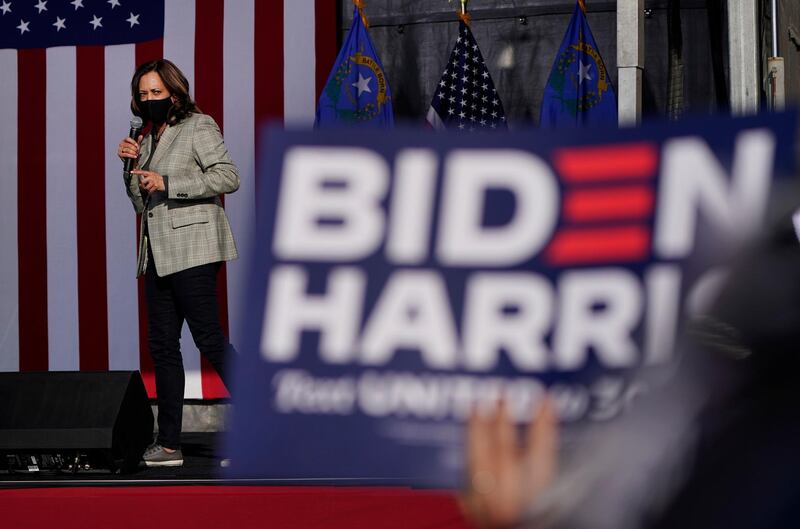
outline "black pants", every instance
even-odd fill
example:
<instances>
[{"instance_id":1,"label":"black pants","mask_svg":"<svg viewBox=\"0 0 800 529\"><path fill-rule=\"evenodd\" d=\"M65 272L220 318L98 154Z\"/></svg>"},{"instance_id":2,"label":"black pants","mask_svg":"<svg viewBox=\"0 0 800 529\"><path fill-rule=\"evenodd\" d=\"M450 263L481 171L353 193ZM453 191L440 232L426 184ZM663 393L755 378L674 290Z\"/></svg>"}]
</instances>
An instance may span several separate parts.
<instances>
[{"instance_id":1,"label":"black pants","mask_svg":"<svg viewBox=\"0 0 800 529\"><path fill-rule=\"evenodd\" d=\"M226 338L223 333L219 319L216 286L216 278L220 263L212 263L187 269L164 277L157 276L151 253L145 276L145 290L148 315L148 341L151 355L154 363L158 410L158 443L166 448L179 449L185 377L179 340L184 319L200 352L205 356L219 374L226 386L229 387L227 374L233 354Z\"/></svg>"}]
</instances>

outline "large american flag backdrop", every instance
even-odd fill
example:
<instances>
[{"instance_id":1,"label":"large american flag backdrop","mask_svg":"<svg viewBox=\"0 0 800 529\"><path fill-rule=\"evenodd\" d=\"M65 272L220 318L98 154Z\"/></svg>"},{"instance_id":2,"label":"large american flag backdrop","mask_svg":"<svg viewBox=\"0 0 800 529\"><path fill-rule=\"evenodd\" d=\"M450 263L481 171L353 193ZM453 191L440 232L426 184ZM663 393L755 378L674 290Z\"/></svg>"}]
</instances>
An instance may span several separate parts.
<instances>
[{"instance_id":1,"label":"large american flag backdrop","mask_svg":"<svg viewBox=\"0 0 800 529\"><path fill-rule=\"evenodd\" d=\"M240 252L240 260L229 263L220 273L221 314L233 344L237 344L246 264L249 260L254 214L256 148L259 126L267 120L281 120L288 124L313 124L316 100L336 55L336 2L329 0L0 0L0 329L0 371L89 370L142 370L150 395L155 392L146 340L146 314L141 283L135 279L137 221L122 184L121 165L114 148L129 129L129 81L137 64L164 56L176 63L187 76L199 107L218 121L231 154L243 177L240 190L224 199ZM227 396L214 371L203 362L185 327L181 346L187 375L186 397L210 399Z\"/></svg>"}]
</instances>

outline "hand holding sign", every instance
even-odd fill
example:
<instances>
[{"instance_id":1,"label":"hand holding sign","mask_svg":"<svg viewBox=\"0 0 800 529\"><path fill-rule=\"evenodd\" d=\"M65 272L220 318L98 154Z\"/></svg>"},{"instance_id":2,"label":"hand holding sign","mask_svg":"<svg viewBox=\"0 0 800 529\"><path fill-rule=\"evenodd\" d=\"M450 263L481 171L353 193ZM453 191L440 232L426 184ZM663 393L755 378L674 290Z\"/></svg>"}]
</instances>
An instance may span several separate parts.
<instances>
[{"instance_id":1,"label":"hand holding sign","mask_svg":"<svg viewBox=\"0 0 800 529\"><path fill-rule=\"evenodd\" d=\"M558 425L551 399L544 399L537 417L527 428L522 441L518 440L515 424L509 415L505 401L501 401L498 407L488 417L477 411L471 416L468 425L467 452L467 487L461 499L462 506L469 519L478 527L484 529L500 529L515 526L520 522L525 511L533 505L539 496L554 481L557 470L558 446Z\"/></svg>"}]
</instances>

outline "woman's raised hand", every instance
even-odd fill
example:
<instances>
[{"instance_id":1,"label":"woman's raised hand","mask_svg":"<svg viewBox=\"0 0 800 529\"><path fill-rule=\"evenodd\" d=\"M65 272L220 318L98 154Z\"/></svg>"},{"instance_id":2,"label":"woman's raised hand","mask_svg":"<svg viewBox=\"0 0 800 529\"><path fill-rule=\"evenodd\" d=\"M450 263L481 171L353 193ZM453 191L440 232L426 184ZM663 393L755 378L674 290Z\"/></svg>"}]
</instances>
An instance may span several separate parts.
<instances>
[{"instance_id":1,"label":"woman's raised hand","mask_svg":"<svg viewBox=\"0 0 800 529\"><path fill-rule=\"evenodd\" d=\"M140 135L138 139L134 140L129 137L123 139L118 146L117 154L120 159L124 162L126 158L138 159L140 144L144 135Z\"/></svg>"}]
</instances>

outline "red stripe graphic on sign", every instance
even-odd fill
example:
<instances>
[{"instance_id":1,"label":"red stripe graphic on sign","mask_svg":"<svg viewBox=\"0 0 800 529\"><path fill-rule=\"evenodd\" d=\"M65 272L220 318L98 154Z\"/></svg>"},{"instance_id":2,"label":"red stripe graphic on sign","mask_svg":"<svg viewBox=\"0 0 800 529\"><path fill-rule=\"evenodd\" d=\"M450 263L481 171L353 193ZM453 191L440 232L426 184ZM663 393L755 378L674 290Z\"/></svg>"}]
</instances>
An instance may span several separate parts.
<instances>
[{"instance_id":1,"label":"red stripe graphic on sign","mask_svg":"<svg viewBox=\"0 0 800 529\"><path fill-rule=\"evenodd\" d=\"M220 0L197 0L196 5L195 61L195 92L197 104L203 112L213 117L222 131L224 130L223 99L223 78L224 2ZM214 369L205 357L201 355L201 384L203 398L223 398L229 395ZM226 268L223 263L218 273L217 280L218 313L224 334L228 335L228 312Z\"/></svg>"},{"instance_id":2,"label":"red stripe graphic on sign","mask_svg":"<svg viewBox=\"0 0 800 529\"><path fill-rule=\"evenodd\" d=\"M590 264L608 262L623 262L641 260L648 256L650 241L650 233L648 228L644 226L626 226L609 228L573 228L560 231L547 249L546 258L551 264L558 265Z\"/></svg>"},{"instance_id":3,"label":"red stripe graphic on sign","mask_svg":"<svg viewBox=\"0 0 800 529\"><path fill-rule=\"evenodd\" d=\"M648 143L637 143L622 145L560 149L555 152L553 158L554 165L567 183L584 183L613 180L641 179L653 175L657 167L658 159L658 152L655 145Z\"/></svg>"},{"instance_id":4,"label":"red stripe graphic on sign","mask_svg":"<svg viewBox=\"0 0 800 529\"><path fill-rule=\"evenodd\" d=\"M18 175L18 273L19 335L19 371L47 371L49 363L48 353L47 268L46 191L46 53L44 49L18 50Z\"/></svg>"},{"instance_id":5,"label":"red stripe graphic on sign","mask_svg":"<svg viewBox=\"0 0 800 529\"><path fill-rule=\"evenodd\" d=\"M105 197L105 118L101 109L105 108L104 101L97 100L105 94L96 87L103 87L105 71L104 46L83 46L76 49L76 114L81 117L76 121L76 167L77 171L76 188L78 268L78 321L81 370L99 371L108 369L108 344L107 287L105 244L105 202L97 197ZM91 98L85 94L94 94Z\"/></svg>"},{"instance_id":6,"label":"red stripe graphic on sign","mask_svg":"<svg viewBox=\"0 0 800 529\"><path fill-rule=\"evenodd\" d=\"M636 219L648 216L652 213L654 204L654 194L651 188L644 186L604 189L585 189L568 192L564 200L563 218L572 222L631 219Z\"/></svg>"},{"instance_id":7,"label":"red stripe graphic on sign","mask_svg":"<svg viewBox=\"0 0 800 529\"><path fill-rule=\"evenodd\" d=\"M138 281L139 332L139 349L140 369L148 394L152 398L156 396L156 389L153 363L149 351L147 325L148 317L144 289L144 281L142 277ZM163 54L163 38L136 44L135 51L135 59L137 67L146 62L162 58ZM139 236L140 216L136 215L137 241Z\"/></svg>"}]
</instances>

